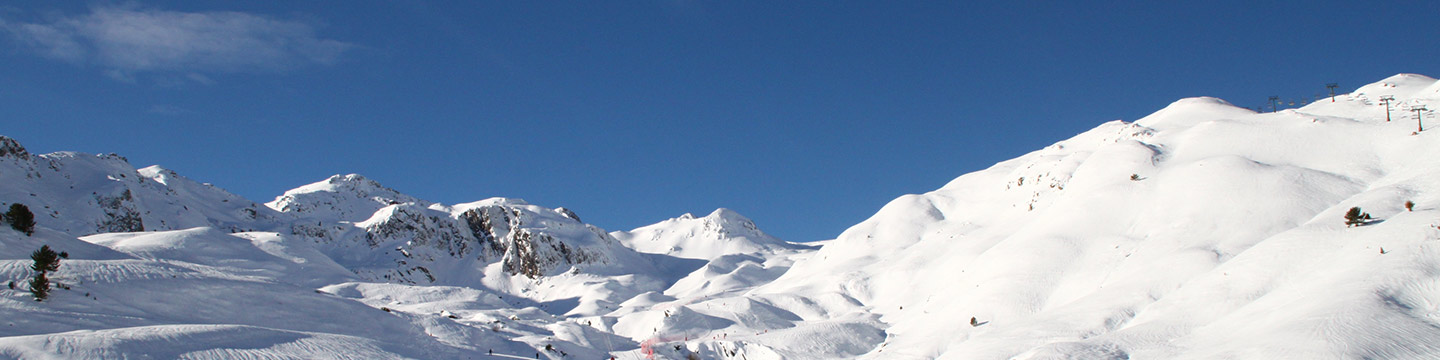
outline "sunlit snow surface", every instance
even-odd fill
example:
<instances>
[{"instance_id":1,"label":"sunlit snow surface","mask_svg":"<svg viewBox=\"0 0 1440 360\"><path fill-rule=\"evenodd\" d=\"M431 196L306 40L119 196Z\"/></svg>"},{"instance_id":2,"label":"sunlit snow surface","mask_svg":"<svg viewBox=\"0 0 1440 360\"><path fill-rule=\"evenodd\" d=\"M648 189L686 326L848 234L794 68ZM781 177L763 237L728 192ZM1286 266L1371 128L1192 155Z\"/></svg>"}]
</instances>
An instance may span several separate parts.
<instances>
[{"instance_id":1,"label":"sunlit snow surface","mask_svg":"<svg viewBox=\"0 0 1440 360\"><path fill-rule=\"evenodd\" d=\"M770 237L740 214L722 209L703 217L687 215L634 230L607 232L579 220L585 215L501 198L460 205L434 204L399 193L357 175L337 176L289 192L263 205L155 167L136 170L119 157L69 153L0 157L0 202L30 204L41 226L34 236L0 228L0 276L16 281L16 290L0 289L0 358L485 358L489 356L594 359L682 358L807 359L1216 359L1428 359L1440 357L1440 166L1440 138L1432 131L1417 132L1414 107L1440 107L1440 82L1421 75L1398 75L1298 109L1259 114L1213 98L1186 98L1133 123L1114 121L1037 151L958 178L930 193L901 196L836 239L814 244L793 244ZM545 262L537 278L504 271L508 255L483 251L464 214L477 208L519 219L494 233L547 235L570 251L589 251L582 262ZM44 243L70 254L52 280L69 286L36 303L24 289L30 253ZM1346 227L1342 214L1357 205L1374 217L1364 226ZM147 232L106 231L137 224ZM1427 127L1440 125L1433 112L1424 114ZM1383 96L1394 96L1387 123Z\"/></svg>"}]
</instances>

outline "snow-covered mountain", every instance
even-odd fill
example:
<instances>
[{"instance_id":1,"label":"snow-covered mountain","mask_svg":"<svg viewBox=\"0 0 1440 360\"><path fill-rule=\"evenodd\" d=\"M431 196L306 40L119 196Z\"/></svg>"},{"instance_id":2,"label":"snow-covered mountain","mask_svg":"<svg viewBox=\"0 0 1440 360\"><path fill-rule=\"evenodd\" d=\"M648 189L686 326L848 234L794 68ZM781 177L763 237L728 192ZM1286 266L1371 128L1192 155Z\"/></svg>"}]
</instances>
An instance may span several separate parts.
<instances>
[{"instance_id":1,"label":"snow-covered mountain","mask_svg":"<svg viewBox=\"0 0 1440 360\"><path fill-rule=\"evenodd\" d=\"M662 222L628 231L616 231L609 234L628 246L641 252L671 255L684 258L699 259L713 259L722 255L770 252L801 248L801 245L786 242L773 237L760 230L753 221L730 209L721 208L704 217L697 218L688 213Z\"/></svg>"},{"instance_id":2,"label":"snow-covered mountain","mask_svg":"<svg viewBox=\"0 0 1440 360\"><path fill-rule=\"evenodd\" d=\"M0 135L0 185L0 205L7 207L12 203L22 203L31 208L41 226L78 236L108 232L181 229L202 226L213 227L229 231L272 230L288 222L287 218L263 206L208 184L197 183L158 166L136 169L123 157L114 154L100 155L66 152L38 155L31 154L16 140Z\"/></svg>"},{"instance_id":3,"label":"snow-covered mountain","mask_svg":"<svg viewBox=\"0 0 1440 360\"><path fill-rule=\"evenodd\" d=\"M901 196L822 247L775 240L739 214L722 208L705 217L686 215L634 230L609 232L581 221L580 213L500 197L450 206L417 199L357 175L340 175L292 190L263 206L157 167L134 169L119 156L70 153L32 155L11 138L0 138L0 202L30 204L39 222L34 236L0 227L0 274L19 283L30 275L28 254L43 243L69 253L54 279L68 287L43 302L32 302L23 285L0 291L0 313L12 324L0 333L0 357L139 357L459 358L487 356L547 358L944 359L1294 359L1339 358L1432 359L1440 350L1440 181L1440 135L1418 127L1413 109L1440 103L1440 81L1404 73L1300 108L1260 114L1214 98L1185 98L1135 122L1113 121L1031 153L961 177L929 193ZM1343 216L1354 206L1373 216L1364 225L1348 226Z\"/></svg>"},{"instance_id":4,"label":"snow-covered mountain","mask_svg":"<svg viewBox=\"0 0 1440 360\"><path fill-rule=\"evenodd\" d=\"M1433 358L1440 354L1440 292L1434 287L1440 274L1431 270L1440 260L1439 233L1440 170L1430 158L1440 152L1440 137L1429 131L1418 133L1410 107L1440 100L1440 83L1421 75L1398 75L1330 100L1276 113L1256 113L1213 98L1186 98L1133 123L1111 122L1051 146L958 178L936 191L896 199L777 280L749 294L755 298L853 299L844 309L877 316L884 340L842 355L875 358L1029 359L1320 358ZM1360 207L1377 218L1366 226L1346 227L1343 216L1350 207ZM1380 96L1395 96L1394 121L1387 122ZM851 323L864 326L873 319L857 315Z\"/></svg>"},{"instance_id":5,"label":"snow-covered mountain","mask_svg":"<svg viewBox=\"0 0 1440 360\"><path fill-rule=\"evenodd\" d=\"M288 191L265 205L277 211L295 214L302 217L326 220L361 221L369 218L377 211L387 206L408 203L429 206L428 202L403 194L357 174L333 175L322 181L302 186Z\"/></svg>"},{"instance_id":6,"label":"snow-covered mountain","mask_svg":"<svg viewBox=\"0 0 1440 360\"><path fill-rule=\"evenodd\" d=\"M581 353L598 351L555 340L557 315L592 318L591 334L616 319L603 316L637 295L663 291L697 271L707 261L636 252L602 229L582 222L572 209L539 207L517 199L495 198L451 206L414 198L359 175L339 175L294 189L262 205L155 166L137 170L120 156L63 152L35 156L13 139L0 136L0 205L27 204L38 216L35 236L0 229L0 258L11 259L8 277L21 285L7 296L24 301L29 252L45 244L75 255L64 268L58 281L70 290L46 302L80 291L94 302L107 293L121 299L159 302L155 309L126 313L101 306L94 313L133 316L138 321L109 323L63 321L51 331L103 330L95 334L63 335L31 330L9 333L21 348L74 356L151 355L185 338L239 337L238 342L203 342L175 355L224 357L238 346L273 347L255 354L310 354L319 348L358 347L337 353L342 357L451 357L480 351L479 343L511 355L550 344ZM292 324L265 325L288 317L292 311L307 311L295 321L320 322L316 316L340 316L308 309L250 306L272 300L278 305L317 297L343 297L356 304L391 310L358 316L347 332ZM298 287L319 292L277 291L259 294L249 305L213 299L230 293L194 289L162 295L151 282L168 277L193 279L177 286L201 288L228 286L244 292L259 292L248 285L226 282L236 280ZM393 323L391 315L437 308L436 312L401 316L414 330L385 337L386 328L359 329L364 322ZM417 332L461 336L435 343L402 339ZM200 301L208 305L183 314L164 313L162 307ZM54 341L91 343L74 349L45 346ZM146 334L99 342L93 336L109 338L131 331ZM82 318L83 306L54 316ZM219 320L244 316L236 312L266 312L241 321ZM519 332L501 330L505 321L518 321ZM606 338L608 342L636 348L634 341ZM18 316L37 307L8 308ZM737 242L723 235L708 240L729 243ZM407 307L396 298L425 302ZM124 294L129 287L147 294ZM779 276L778 268L771 268L769 279ZM13 354L38 354L11 348ZM459 314L487 320L465 320ZM408 344L391 349L394 341ZM411 293L436 294L416 298Z\"/></svg>"}]
</instances>

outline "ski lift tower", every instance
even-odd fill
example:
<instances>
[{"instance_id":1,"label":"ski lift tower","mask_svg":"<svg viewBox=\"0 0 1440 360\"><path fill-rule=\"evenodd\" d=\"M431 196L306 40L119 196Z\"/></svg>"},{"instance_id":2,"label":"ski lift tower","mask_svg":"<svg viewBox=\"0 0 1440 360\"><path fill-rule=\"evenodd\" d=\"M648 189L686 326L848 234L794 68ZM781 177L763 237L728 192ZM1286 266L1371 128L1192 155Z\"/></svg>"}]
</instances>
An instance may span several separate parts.
<instances>
[{"instance_id":1,"label":"ski lift tower","mask_svg":"<svg viewBox=\"0 0 1440 360\"><path fill-rule=\"evenodd\" d=\"M1423 116L1424 112L1428 110L1425 106L1420 105L1411 108L1411 110L1416 112L1417 126L1417 133L1423 131Z\"/></svg>"},{"instance_id":2,"label":"ski lift tower","mask_svg":"<svg viewBox=\"0 0 1440 360\"><path fill-rule=\"evenodd\" d=\"M1386 120L1387 122L1391 121L1391 110L1390 103L1395 99L1393 95L1389 96L1381 96L1380 100L1386 108L1386 113L1387 117Z\"/></svg>"},{"instance_id":3,"label":"ski lift tower","mask_svg":"<svg viewBox=\"0 0 1440 360\"><path fill-rule=\"evenodd\" d=\"M1332 102L1335 102L1335 90L1338 86L1338 83L1329 83L1325 85L1329 89L1330 95Z\"/></svg>"},{"instance_id":4,"label":"ski lift tower","mask_svg":"<svg viewBox=\"0 0 1440 360\"><path fill-rule=\"evenodd\" d=\"M1280 100L1279 96L1269 96L1268 100L1269 100L1272 106L1272 113L1278 111L1278 103L1276 103Z\"/></svg>"}]
</instances>

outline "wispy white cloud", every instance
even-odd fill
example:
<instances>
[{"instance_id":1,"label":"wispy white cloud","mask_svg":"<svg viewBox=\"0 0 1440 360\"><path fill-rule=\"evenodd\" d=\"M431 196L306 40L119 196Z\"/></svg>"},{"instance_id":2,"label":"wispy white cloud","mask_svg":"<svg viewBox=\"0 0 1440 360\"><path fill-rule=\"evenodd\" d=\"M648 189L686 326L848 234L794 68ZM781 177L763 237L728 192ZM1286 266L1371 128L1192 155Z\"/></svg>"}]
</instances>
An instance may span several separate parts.
<instances>
[{"instance_id":1,"label":"wispy white cloud","mask_svg":"<svg viewBox=\"0 0 1440 360\"><path fill-rule=\"evenodd\" d=\"M83 15L60 18L47 23L17 23L0 20L0 28L19 42L44 56L80 65L102 67L109 76L119 79L132 79L131 74L145 72L176 72L202 83L211 81L200 73L215 72L272 72L309 64L332 64L345 52L355 46L347 43L318 37L313 26L304 23L239 12L208 12L196 13L109 7L98 7Z\"/></svg>"}]
</instances>

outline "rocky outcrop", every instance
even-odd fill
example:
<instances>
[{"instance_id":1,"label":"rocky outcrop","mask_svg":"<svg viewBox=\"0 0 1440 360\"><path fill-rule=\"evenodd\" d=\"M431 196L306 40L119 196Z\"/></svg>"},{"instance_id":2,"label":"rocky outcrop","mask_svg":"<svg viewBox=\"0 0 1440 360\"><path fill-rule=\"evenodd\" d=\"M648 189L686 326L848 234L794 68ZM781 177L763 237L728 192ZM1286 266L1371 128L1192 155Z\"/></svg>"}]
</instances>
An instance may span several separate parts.
<instances>
[{"instance_id":1,"label":"rocky outcrop","mask_svg":"<svg viewBox=\"0 0 1440 360\"><path fill-rule=\"evenodd\" d=\"M510 244L511 251L507 251L502 259L508 273L522 275L532 278L537 278L550 274L546 273L558 265L576 265L603 260L599 253L585 249L572 247L548 234L527 229L522 229L512 233Z\"/></svg>"},{"instance_id":2,"label":"rocky outcrop","mask_svg":"<svg viewBox=\"0 0 1440 360\"><path fill-rule=\"evenodd\" d=\"M489 253L499 255L507 273L536 278L547 275L553 269L574 265L603 261L604 256L598 252L570 245L550 232L544 225L557 226L584 226L573 213L563 208L558 208L552 211L565 219L545 219L543 214L519 207L509 207L501 205L489 205L467 210L459 216L470 228L474 237Z\"/></svg>"},{"instance_id":3,"label":"rocky outcrop","mask_svg":"<svg viewBox=\"0 0 1440 360\"><path fill-rule=\"evenodd\" d=\"M380 211L389 213L377 221L370 222L364 227L366 243L373 248L394 241L404 241L405 247L412 249L433 249L454 258L462 258L468 255L474 247L475 240L452 219L442 213L432 214L428 210L412 205L396 205Z\"/></svg>"},{"instance_id":4,"label":"rocky outcrop","mask_svg":"<svg viewBox=\"0 0 1440 360\"><path fill-rule=\"evenodd\" d=\"M554 211L566 217L574 220L578 222L583 222L577 214L573 211L567 208L563 207L555 208Z\"/></svg>"},{"instance_id":5,"label":"rocky outcrop","mask_svg":"<svg viewBox=\"0 0 1440 360\"><path fill-rule=\"evenodd\" d=\"M126 187L120 194L110 195L95 194L95 201L97 205L104 213L106 218L100 221L96 228L96 233L121 232L139 232L145 230L143 219L140 213L135 207L133 193Z\"/></svg>"},{"instance_id":6,"label":"rocky outcrop","mask_svg":"<svg viewBox=\"0 0 1440 360\"><path fill-rule=\"evenodd\" d=\"M30 155L26 149L17 141L12 138L4 136L0 136L0 157L11 157L23 160L30 160Z\"/></svg>"}]
</instances>

